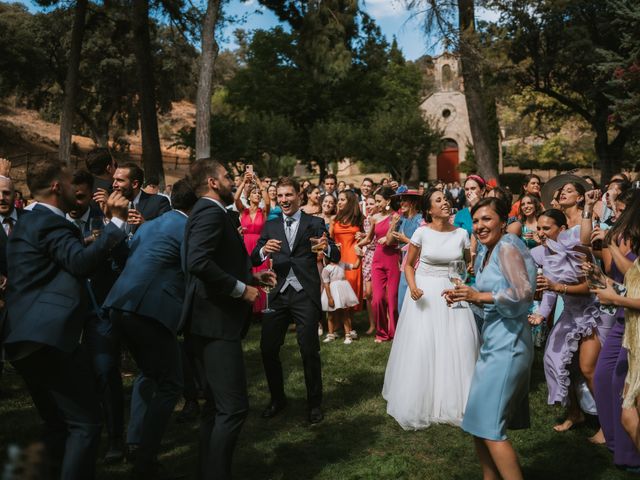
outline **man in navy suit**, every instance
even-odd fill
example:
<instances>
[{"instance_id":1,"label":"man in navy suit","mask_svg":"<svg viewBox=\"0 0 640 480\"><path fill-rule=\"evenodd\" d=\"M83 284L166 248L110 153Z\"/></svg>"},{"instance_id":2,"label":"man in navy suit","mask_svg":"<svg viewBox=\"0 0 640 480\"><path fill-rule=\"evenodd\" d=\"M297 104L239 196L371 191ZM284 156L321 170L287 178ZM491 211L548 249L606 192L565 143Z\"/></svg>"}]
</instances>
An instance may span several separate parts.
<instances>
[{"instance_id":1,"label":"man in navy suit","mask_svg":"<svg viewBox=\"0 0 640 480\"><path fill-rule=\"evenodd\" d=\"M123 434L124 428L124 396L120 365L120 347L118 339L113 330L108 311L101 306L118 276L114 259L109 258L103 261L85 283L89 301L89 307L83 334L83 342L92 361L96 376L98 391L103 409L108 438L108 449L104 459L106 464L120 461L124 456ZM93 176L85 170L74 171L72 184L75 190L76 203L73 209L67 214L67 219L79 228L86 245L93 243L104 227L104 214L92 200ZM128 250L125 243L118 246L118 252L114 252L116 258L126 260Z\"/></svg>"},{"instance_id":2,"label":"man in navy suit","mask_svg":"<svg viewBox=\"0 0 640 480\"><path fill-rule=\"evenodd\" d=\"M15 225L19 218L23 215L24 211L15 209L15 188L12 180L9 176L0 175L0 222L2 227L0 230L0 300L0 317L4 306L4 297L7 286L7 271L6 248L8 239L12 232ZM0 354L0 379L3 373L4 363ZM9 171L3 173L9 174Z\"/></svg>"},{"instance_id":3,"label":"man in navy suit","mask_svg":"<svg viewBox=\"0 0 640 480\"><path fill-rule=\"evenodd\" d=\"M241 428L248 412L248 400L244 362L241 341L247 331L251 315L251 305L258 296L258 290L250 284L256 282L251 272L251 263L243 241L238 231L239 222L225 207L233 202L232 179L222 164L209 159L201 159L191 165L192 183L199 198L192 211L186 227L183 254L183 269L186 274L186 291L181 326L185 333L193 339L198 357L203 365L207 386L207 401L202 411L200 434L200 457L199 478L224 480L230 478L232 454ZM261 280L271 283L275 279L271 273L262 273Z\"/></svg>"},{"instance_id":4,"label":"man in navy suit","mask_svg":"<svg viewBox=\"0 0 640 480\"><path fill-rule=\"evenodd\" d=\"M132 404L141 402L144 407L140 441L135 457L134 473L137 478L157 479L157 456L165 429L182 390L182 373L177 331L182 310L184 294L184 276L181 266L181 251L187 217L197 199L189 183L182 179L174 185L172 196L174 209L140 226L130 242L130 252L125 268L109 294L104 305L111 309L115 327L120 331L147 383L151 382L151 388L134 389L134 395L142 395L140 399L132 398Z\"/></svg>"},{"instance_id":5,"label":"man in navy suit","mask_svg":"<svg viewBox=\"0 0 640 480\"><path fill-rule=\"evenodd\" d=\"M309 423L313 424L321 422L324 417L321 407L322 394L321 366L317 326L321 318L321 283L317 265L317 254L312 251L312 238L316 238L318 250L323 251L333 263L340 260L340 251L328 236L324 222L321 218L308 215L300 210L300 189L297 181L284 177L277 182L277 198L282 210L282 215L267 222L252 255L253 265L259 265L271 256L278 283L269 294L269 303L274 312L264 315L262 321L261 350L263 363L272 400L262 414L262 418L270 418L278 414L286 405L283 375L279 355L289 324L295 323L298 343L302 359L307 395Z\"/></svg>"},{"instance_id":6,"label":"man in navy suit","mask_svg":"<svg viewBox=\"0 0 640 480\"><path fill-rule=\"evenodd\" d=\"M83 279L95 269L126 236L122 228L127 217L128 201L116 191L107 199L106 206L114 217L93 244L85 248L79 230L65 218L65 213L74 208L75 198L71 173L54 162L41 161L30 165L27 172L27 185L38 203L31 213L17 223L9 239L7 250L9 285L3 334L6 356L23 377L37 409L45 424L45 442L54 461L59 461L60 479L90 479L95 477L95 465L101 427L101 414L93 374L80 347L80 339L87 312L87 297Z\"/></svg>"}]
</instances>

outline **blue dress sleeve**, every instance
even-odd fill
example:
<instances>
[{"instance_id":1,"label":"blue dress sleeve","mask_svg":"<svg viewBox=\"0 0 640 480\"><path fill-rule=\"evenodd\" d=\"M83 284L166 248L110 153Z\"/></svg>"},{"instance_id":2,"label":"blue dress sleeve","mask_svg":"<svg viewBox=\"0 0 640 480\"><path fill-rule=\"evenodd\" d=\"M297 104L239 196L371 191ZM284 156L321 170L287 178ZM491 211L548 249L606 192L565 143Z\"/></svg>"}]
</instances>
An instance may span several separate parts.
<instances>
[{"instance_id":1,"label":"blue dress sleeve","mask_svg":"<svg viewBox=\"0 0 640 480\"><path fill-rule=\"evenodd\" d=\"M492 293L496 309L502 317L515 318L527 314L530 310L535 289L535 282L536 268L532 258L523 242L514 235L505 235L498 246L497 260L500 271L503 277L501 281L497 281Z\"/></svg>"}]
</instances>

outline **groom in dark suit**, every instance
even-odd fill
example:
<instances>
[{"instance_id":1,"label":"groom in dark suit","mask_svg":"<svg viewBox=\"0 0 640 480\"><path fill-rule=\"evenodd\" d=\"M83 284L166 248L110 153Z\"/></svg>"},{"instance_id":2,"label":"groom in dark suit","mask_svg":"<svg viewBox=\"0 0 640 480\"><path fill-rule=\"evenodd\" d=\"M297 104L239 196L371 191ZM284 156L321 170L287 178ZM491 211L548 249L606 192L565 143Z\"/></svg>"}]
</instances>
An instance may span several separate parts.
<instances>
[{"instance_id":1,"label":"groom in dark suit","mask_svg":"<svg viewBox=\"0 0 640 480\"><path fill-rule=\"evenodd\" d=\"M283 215L267 222L252 255L253 265L260 265L270 256L277 278L277 283L269 295L270 305L276 312L264 315L262 322L261 353L272 401L262 414L263 418L273 417L286 406L282 368L279 355L288 327L292 320L296 326L297 337L303 363L310 423L318 423L324 419L321 407L322 389L320 347L316 328L321 318L321 281L317 266L317 253L312 252L312 242L332 261L340 261L340 251L328 236L324 222L321 218L308 215L300 210L300 189L297 181L284 177L277 184L277 197Z\"/></svg>"}]
</instances>

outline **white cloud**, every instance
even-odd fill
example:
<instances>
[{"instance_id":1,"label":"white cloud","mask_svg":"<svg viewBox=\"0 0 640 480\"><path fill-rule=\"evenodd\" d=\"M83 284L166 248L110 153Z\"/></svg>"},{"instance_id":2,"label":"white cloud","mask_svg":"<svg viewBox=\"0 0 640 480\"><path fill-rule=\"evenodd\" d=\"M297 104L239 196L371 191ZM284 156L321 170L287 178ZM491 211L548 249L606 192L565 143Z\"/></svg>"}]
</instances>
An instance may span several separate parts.
<instances>
[{"instance_id":1,"label":"white cloud","mask_svg":"<svg viewBox=\"0 0 640 480\"><path fill-rule=\"evenodd\" d=\"M403 4L400 0L365 0L364 3L365 10L373 17L377 19L392 17L397 17L406 14L406 10Z\"/></svg>"}]
</instances>

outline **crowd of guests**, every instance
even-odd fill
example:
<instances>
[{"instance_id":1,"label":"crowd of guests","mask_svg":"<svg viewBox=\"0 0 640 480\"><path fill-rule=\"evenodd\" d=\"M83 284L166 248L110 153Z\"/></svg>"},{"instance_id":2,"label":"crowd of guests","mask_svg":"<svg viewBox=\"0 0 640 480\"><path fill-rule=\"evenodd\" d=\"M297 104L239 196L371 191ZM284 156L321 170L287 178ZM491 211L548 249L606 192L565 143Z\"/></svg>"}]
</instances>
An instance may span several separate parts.
<instances>
[{"instance_id":1,"label":"crowd of guests","mask_svg":"<svg viewBox=\"0 0 640 480\"><path fill-rule=\"evenodd\" d=\"M624 173L616 175L602 189L593 179L567 175L546 200L542 199L543 183L537 175L528 175L517 195L472 173L460 184L437 181L410 188L388 177L377 183L367 176L356 186L329 173L320 184L258 175L251 166L233 178L222 165L208 158L193 163L189 175L159 194L158 182L132 163L118 165L106 149L95 149L86 158L86 170L71 171L42 161L28 167L27 184L34 200L28 204L17 197L8 162L0 160L0 215L3 227L0 246L4 357L23 378L45 425L44 440L52 469L61 478L93 478L103 423L109 436L104 462L131 461L135 478L163 478L157 458L165 428L180 397L184 397L183 421L199 413L198 395L207 399L201 414L199 477L230 478L232 452L249 408L241 343L251 320L261 325L260 349L271 400L261 415L269 420L288 406L279 352L292 323L297 337L306 387L309 424L323 421L320 343L342 342L352 348L363 335L372 335L375 343L393 342L382 389L388 412L405 429L423 429L436 422L454 425L473 435L484 478L522 479L517 455L507 438L507 429L529 427L528 389L535 348L542 349L549 404L566 406L566 419L552 428L561 433L595 415L602 427L590 440L610 448L616 466L640 472L640 423L637 400L640 393L640 357L637 321L640 309L640 192ZM131 399L131 417L125 431L123 390L120 362L123 344L138 366ZM357 333L353 317L365 310L369 329Z\"/></svg>"}]
</instances>

